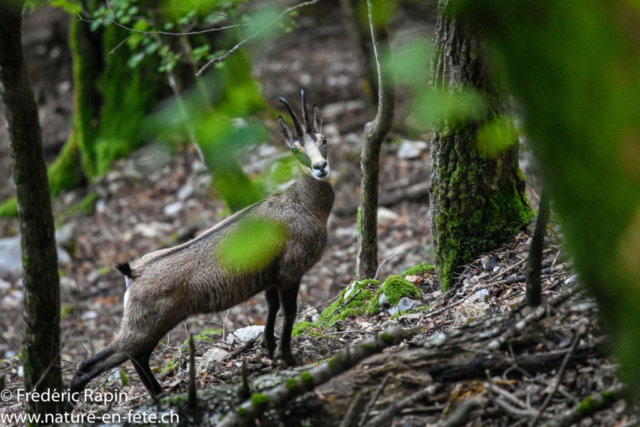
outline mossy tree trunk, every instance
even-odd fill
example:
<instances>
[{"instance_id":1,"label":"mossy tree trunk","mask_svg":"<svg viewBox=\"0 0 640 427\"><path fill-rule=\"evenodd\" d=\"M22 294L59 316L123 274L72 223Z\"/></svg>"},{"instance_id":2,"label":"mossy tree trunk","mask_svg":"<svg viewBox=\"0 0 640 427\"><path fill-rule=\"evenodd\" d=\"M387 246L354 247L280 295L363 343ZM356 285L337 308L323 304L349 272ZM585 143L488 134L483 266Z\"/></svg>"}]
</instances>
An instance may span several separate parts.
<instances>
[{"instance_id":1,"label":"mossy tree trunk","mask_svg":"<svg viewBox=\"0 0 640 427\"><path fill-rule=\"evenodd\" d=\"M433 63L433 84L435 89L452 93L471 90L477 91L484 101L485 107L481 118L459 122L443 120L436 123L432 133L431 221L436 264L440 281L444 289L448 288L456 268L469 261L480 252L493 248L521 230L533 214L524 194L525 180L518 166L518 144L512 119L506 116L507 104L503 88L489 76L484 55L477 36L470 22L451 17L445 13L449 0L440 0ZM504 150L493 157L478 151L478 135L484 124L499 120L508 131L510 140Z\"/></svg>"},{"instance_id":2,"label":"mossy tree trunk","mask_svg":"<svg viewBox=\"0 0 640 427\"><path fill-rule=\"evenodd\" d=\"M22 2L0 2L0 91L5 107L5 113L11 141L14 180L16 184L21 233L21 240L24 274L23 278L24 294L24 329L23 356L25 389L30 392L63 391L60 361L60 310L59 281L53 217L37 107L29 80L21 44ZM54 414L63 411L62 402L31 402L27 401L27 413Z\"/></svg>"}]
</instances>

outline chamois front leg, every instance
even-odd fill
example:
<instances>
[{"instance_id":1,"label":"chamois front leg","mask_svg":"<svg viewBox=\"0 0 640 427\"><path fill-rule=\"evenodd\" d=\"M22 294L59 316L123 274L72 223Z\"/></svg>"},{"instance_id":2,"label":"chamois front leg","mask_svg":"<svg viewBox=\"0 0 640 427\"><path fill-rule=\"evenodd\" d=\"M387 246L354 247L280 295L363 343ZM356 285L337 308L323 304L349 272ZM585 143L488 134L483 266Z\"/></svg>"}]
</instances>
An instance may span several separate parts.
<instances>
[{"instance_id":1,"label":"chamois front leg","mask_svg":"<svg viewBox=\"0 0 640 427\"><path fill-rule=\"evenodd\" d=\"M276 348L276 343L274 333L276 317L280 306L280 302L277 288L274 287L265 291L265 297L268 309L268 314L265 327L261 341L261 347L266 349L269 357L273 359L274 352Z\"/></svg>"},{"instance_id":2,"label":"chamois front leg","mask_svg":"<svg viewBox=\"0 0 640 427\"><path fill-rule=\"evenodd\" d=\"M300 284L300 280L298 282L287 289L278 289L280 299L280 303L282 307L284 316L284 323L281 338L275 357L284 360L287 364L292 366L296 365L296 360L291 349L291 336L293 327L297 314L297 297Z\"/></svg>"}]
</instances>

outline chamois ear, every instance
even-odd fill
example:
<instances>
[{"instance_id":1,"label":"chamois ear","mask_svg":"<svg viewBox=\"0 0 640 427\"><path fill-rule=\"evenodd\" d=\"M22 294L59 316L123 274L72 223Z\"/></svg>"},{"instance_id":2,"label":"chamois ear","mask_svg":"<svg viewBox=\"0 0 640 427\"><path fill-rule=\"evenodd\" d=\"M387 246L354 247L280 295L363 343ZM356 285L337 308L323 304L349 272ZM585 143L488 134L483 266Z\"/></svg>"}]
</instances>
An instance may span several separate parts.
<instances>
[{"instance_id":1,"label":"chamois ear","mask_svg":"<svg viewBox=\"0 0 640 427\"><path fill-rule=\"evenodd\" d=\"M313 126L316 132L318 133L322 133L322 120L320 116L320 111L318 107L314 104L313 107L313 114L314 112L313 121Z\"/></svg>"},{"instance_id":2,"label":"chamois ear","mask_svg":"<svg viewBox=\"0 0 640 427\"><path fill-rule=\"evenodd\" d=\"M289 146L292 146L294 138L294 136L291 130L284 120L282 116L279 116L277 120L278 124L278 128L282 137Z\"/></svg>"}]
</instances>

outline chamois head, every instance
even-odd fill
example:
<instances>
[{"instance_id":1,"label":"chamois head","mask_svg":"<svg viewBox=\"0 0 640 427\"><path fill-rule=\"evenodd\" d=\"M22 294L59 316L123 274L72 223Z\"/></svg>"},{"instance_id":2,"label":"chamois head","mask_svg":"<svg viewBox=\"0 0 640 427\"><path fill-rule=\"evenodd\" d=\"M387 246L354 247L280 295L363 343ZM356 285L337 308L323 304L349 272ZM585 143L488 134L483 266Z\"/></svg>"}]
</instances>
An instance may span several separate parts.
<instances>
[{"instance_id":1,"label":"chamois head","mask_svg":"<svg viewBox=\"0 0 640 427\"><path fill-rule=\"evenodd\" d=\"M287 108L295 127L296 135L294 135L289 127L285 122L282 116L278 116L278 124L280 133L291 149L293 154L299 161L304 172L318 180L323 181L328 179L330 174L330 170L327 159L327 139L322 133L322 120L320 117L320 111L316 105L313 106L313 122L310 122L307 112L304 91L301 89L302 111L304 123L304 129L300 124L293 110L289 104L284 98L280 98L281 103Z\"/></svg>"}]
</instances>

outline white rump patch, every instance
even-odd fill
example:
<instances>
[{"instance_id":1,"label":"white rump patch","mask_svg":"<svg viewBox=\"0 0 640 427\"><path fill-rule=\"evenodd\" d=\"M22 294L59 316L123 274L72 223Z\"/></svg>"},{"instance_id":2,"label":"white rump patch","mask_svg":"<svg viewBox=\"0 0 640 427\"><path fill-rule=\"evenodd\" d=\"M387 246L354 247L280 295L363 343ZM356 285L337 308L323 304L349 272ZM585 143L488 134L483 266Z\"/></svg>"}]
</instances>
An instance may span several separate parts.
<instances>
[{"instance_id":1,"label":"white rump patch","mask_svg":"<svg viewBox=\"0 0 640 427\"><path fill-rule=\"evenodd\" d=\"M131 284L131 280L129 277L125 276L126 290L125 294L124 295L124 307L126 307L129 293L129 289Z\"/></svg>"}]
</instances>

